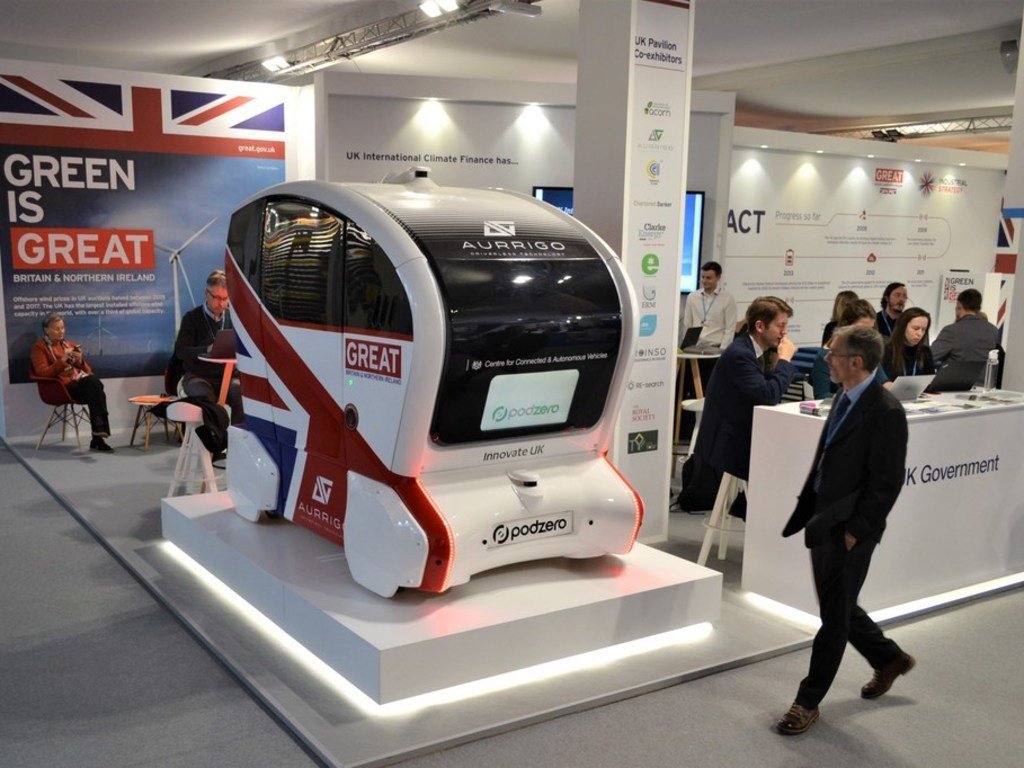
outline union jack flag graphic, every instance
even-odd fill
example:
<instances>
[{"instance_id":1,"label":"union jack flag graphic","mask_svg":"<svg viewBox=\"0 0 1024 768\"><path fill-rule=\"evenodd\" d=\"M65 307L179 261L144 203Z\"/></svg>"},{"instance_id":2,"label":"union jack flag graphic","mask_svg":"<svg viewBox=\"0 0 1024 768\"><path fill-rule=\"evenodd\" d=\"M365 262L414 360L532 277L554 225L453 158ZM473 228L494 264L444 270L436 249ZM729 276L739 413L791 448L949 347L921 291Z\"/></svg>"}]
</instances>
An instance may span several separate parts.
<instances>
[{"instance_id":1,"label":"union jack flag graphic","mask_svg":"<svg viewBox=\"0 0 1024 768\"><path fill-rule=\"evenodd\" d=\"M1001 203L1001 214L997 234L997 244L994 271L1003 274L1015 274L1015 270L1019 246L1018 233L1019 220L1009 217L1004 209L1005 199Z\"/></svg>"},{"instance_id":2,"label":"union jack flag graphic","mask_svg":"<svg viewBox=\"0 0 1024 768\"><path fill-rule=\"evenodd\" d=\"M111 73L105 81L100 73L88 80L65 77L58 68L31 68L31 74L17 73L20 68L0 62L0 143L129 150L200 155L255 157L284 160L286 90L273 86L200 80L180 78L183 88L163 84L174 79L140 75L138 83L124 82L126 73Z\"/></svg>"}]
</instances>

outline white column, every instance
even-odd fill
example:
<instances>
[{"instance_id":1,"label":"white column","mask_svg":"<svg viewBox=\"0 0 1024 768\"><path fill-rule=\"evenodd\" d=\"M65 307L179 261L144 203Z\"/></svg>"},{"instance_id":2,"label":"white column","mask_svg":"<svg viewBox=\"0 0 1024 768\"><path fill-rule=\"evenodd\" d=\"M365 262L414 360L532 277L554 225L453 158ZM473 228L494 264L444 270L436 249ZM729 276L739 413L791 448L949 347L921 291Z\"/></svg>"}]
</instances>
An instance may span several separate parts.
<instances>
[{"instance_id":1,"label":"white column","mask_svg":"<svg viewBox=\"0 0 1024 768\"><path fill-rule=\"evenodd\" d=\"M577 93L574 214L593 229L620 254L640 303L640 335L611 457L643 497L646 516L640 537L647 541L663 539L667 532L674 410L679 277L686 170L692 52L692 3L672 0L581 0ZM655 225L660 236L653 238L647 225Z\"/></svg>"}]
</instances>

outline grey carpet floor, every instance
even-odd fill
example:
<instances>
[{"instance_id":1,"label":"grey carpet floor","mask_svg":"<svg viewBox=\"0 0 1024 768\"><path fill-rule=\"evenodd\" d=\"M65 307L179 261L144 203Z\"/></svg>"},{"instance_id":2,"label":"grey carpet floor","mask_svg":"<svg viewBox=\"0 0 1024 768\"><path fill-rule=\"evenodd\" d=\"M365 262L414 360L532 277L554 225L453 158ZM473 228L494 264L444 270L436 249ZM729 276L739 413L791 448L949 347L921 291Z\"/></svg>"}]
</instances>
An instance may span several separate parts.
<instances>
[{"instance_id":1,"label":"grey carpet floor","mask_svg":"<svg viewBox=\"0 0 1024 768\"><path fill-rule=\"evenodd\" d=\"M309 766L314 762L145 590L106 553L4 448L0 449L0 768L31 766ZM856 692L871 674L865 663L851 651L822 710L822 721L803 737L783 738L770 731L771 722L789 706L810 652L800 651L634 698L561 717L400 763L405 768L444 766L586 766L590 768L644 766L1021 766L1020 703L1024 698L1024 672L1015 660L1024 624L1024 590L1016 590L895 626L890 633L919 660L918 667L878 702L861 701ZM670 549L686 555L699 542L700 518L673 515ZM737 547L720 566L734 588L742 551Z\"/></svg>"},{"instance_id":2,"label":"grey carpet floor","mask_svg":"<svg viewBox=\"0 0 1024 768\"><path fill-rule=\"evenodd\" d=\"M0 444L0 768L46 766L103 767L118 766L311 766L311 759L159 604L68 514Z\"/></svg>"}]
</instances>

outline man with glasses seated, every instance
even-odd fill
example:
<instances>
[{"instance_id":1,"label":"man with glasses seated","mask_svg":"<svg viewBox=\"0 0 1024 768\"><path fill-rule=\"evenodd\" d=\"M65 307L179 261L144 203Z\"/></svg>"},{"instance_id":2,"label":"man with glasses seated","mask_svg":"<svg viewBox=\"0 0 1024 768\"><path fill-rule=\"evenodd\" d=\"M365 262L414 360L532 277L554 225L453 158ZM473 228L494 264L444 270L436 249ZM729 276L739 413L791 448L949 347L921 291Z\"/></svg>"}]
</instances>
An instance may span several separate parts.
<instances>
[{"instance_id":1,"label":"man with glasses seated","mask_svg":"<svg viewBox=\"0 0 1024 768\"><path fill-rule=\"evenodd\" d=\"M224 270L216 270L207 277L204 303L183 315L174 348L174 355L181 360L184 368L183 385L186 396L217 402L224 371L224 365L198 359L210 353L217 330L233 328L229 308L226 276ZM236 376L231 380L225 403L230 407L232 424L238 424L244 421L240 381Z\"/></svg>"}]
</instances>

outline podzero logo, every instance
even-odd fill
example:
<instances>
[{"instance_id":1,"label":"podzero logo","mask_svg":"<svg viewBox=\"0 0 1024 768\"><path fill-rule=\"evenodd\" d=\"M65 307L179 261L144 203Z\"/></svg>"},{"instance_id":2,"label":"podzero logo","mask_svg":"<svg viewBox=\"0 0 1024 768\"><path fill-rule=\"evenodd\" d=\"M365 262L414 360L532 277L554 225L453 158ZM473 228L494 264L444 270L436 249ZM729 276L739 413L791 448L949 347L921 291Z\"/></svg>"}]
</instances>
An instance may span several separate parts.
<instances>
[{"instance_id":1,"label":"podzero logo","mask_svg":"<svg viewBox=\"0 0 1024 768\"><path fill-rule=\"evenodd\" d=\"M558 413L560 409L559 405L555 404L549 405L532 405L524 407L508 408L504 406L498 406L492 413L492 418L497 424L507 419L519 418L531 416L538 416Z\"/></svg>"},{"instance_id":2,"label":"podzero logo","mask_svg":"<svg viewBox=\"0 0 1024 768\"><path fill-rule=\"evenodd\" d=\"M315 485L312 494L313 501L328 505L334 482L334 481L318 475L315 479Z\"/></svg>"},{"instance_id":3,"label":"podzero logo","mask_svg":"<svg viewBox=\"0 0 1024 768\"><path fill-rule=\"evenodd\" d=\"M538 518L529 523L514 523L508 524L500 523L492 530L492 540L495 545L501 545L515 543L518 539L544 537L569 532L569 523L566 517L562 516L555 519L542 520Z\"/></svg>"},{"instance_id":4,"label":"podzero logo","mask_svg":"<svg viewBox=\"0 0 1024 768\"><path fill-rule=\"evenodd\" d=\"M514 221L484 221L483 235L486 237L516 236L516 230Z\"/></svg>"}]
</instances>

